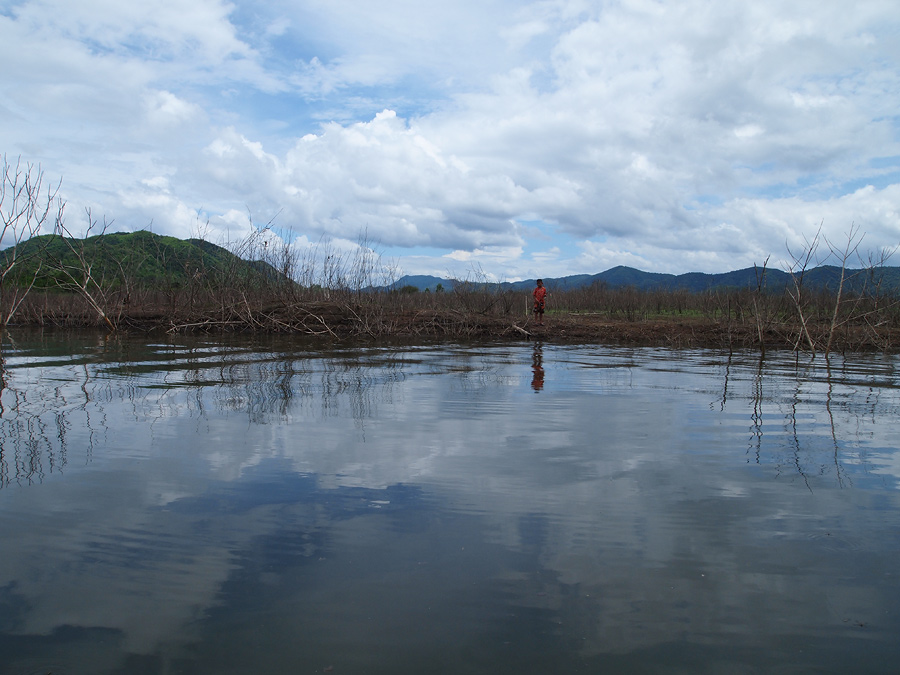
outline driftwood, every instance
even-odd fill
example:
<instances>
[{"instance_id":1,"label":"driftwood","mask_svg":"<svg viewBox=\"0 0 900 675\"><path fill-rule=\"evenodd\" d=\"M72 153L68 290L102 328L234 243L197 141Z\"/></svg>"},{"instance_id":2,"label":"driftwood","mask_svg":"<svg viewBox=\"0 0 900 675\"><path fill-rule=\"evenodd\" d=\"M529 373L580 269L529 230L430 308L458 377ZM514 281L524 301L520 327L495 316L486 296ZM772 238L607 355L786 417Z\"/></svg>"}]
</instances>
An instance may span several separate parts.
<instances>
[{"instance_id":1,"label":"driftwood","mask_svg":"<svg viewBox=\"0 0 900 675\"><path fill-rule=\"evenodd\" d=\"M522 334L523 334L529 338L533 337L533 334L520 327L515 324L512 324L512 328Z\"/></svg>"}]
</instances>

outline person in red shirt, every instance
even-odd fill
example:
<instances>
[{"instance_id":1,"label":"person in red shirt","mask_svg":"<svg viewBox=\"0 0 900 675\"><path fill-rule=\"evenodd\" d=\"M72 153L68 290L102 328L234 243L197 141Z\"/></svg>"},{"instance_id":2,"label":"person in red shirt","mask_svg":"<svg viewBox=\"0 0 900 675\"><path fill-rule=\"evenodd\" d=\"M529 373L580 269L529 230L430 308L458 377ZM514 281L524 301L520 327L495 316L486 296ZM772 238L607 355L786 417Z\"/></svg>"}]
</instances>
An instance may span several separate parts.
<instances>
[{"instance_id":1,"label":"person in red shirt","mask_svg":"<svg viewBox=\"0 0 900 675\"><path fill-rule=\"evenodd\" d=\"M543 319L545 304L545 299L547 295L547 290L544 286L541 278L536 281L536 287L533 291L534 305L533 312L537 320L537 325L543 325Z\"/></svg>"}]
</instances>

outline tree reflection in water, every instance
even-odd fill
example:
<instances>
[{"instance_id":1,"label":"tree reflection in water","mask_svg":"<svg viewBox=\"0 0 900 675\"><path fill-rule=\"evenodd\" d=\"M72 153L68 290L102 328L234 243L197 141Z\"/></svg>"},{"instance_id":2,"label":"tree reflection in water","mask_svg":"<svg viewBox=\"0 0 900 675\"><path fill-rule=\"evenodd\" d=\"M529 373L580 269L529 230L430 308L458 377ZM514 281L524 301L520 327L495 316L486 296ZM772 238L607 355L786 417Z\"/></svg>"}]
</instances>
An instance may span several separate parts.
<instances>
[{"instance_id":1,"label":"tree reflection in water","mask_svg":"<svg viewBox=\"0 0 900 675\"><path fill-rule=\"evenodd\" d=\"M896 358L876 356L805 360L792 355L530 344L373 347L320 350L282 340L178 339L168 343L111 338L102 340L19 342L4 344L0 420L0 537L15 542L0 560L0 661L15 652L17 667L45 647L69 655L104 653L112 666L81 671L292 672L335 664L335 672L421 672L444 662L446 672L626 671L665 672L674 654L688 662L720 664L722 671L771 671L802 652L809 670L827 672L835 643L855 657L896 653L896 589L890 577L900 469L895 439L900 431ZM854 622L881 625L861 638L848 630Z\"/></svg>"},{"instance_id":2,"label":"tree reflection in water","mask_svg":"<svg viewBox=\"0 0 900 675\"><path fill-rule=\"evenodd\" d=\"M202 424L210 404L218 414L244 414L251 425L290 421L298 413L350 417L362 433L366 421L379 417L379 403L393 401L393 386L407 378L410 367L418 364L417 349L349 349L338 351L261 350L253 344L200 340L174 344L139 343L125 338L109 338L90 344L78 343L67 354L65 344L4 344L0 374L0 488L13 483L30 484L67 467L74 442L78 465L89 464L108 427L107 405L126 403L134 422L143 423L174 416L187 416ZM895 412L893 399L884 411L880 395L894 385L893 361L886 357L875 368L867 363L877 356L854 361L783 355L779 358L749 353L736 365L734 353L721 356L722 394L717 407L723 414L749 400L749 450L753 463L773 465L779 474L788 469L805 480L831 471L840 485L851 480L843 461L861 459L845 448L855 440L840 438L853 428L859 433L878 416ZM448 373L457 373L462 387L499 371L487 361L479 362L480 350L458 349L446 365ZM544 346L539 342L531 346L531 388L539 393L545 385ZM777 437L787 432L788 445L764 443L776 419L783 419ZM822 430L827 430L830 443L827 461L821 446ZM737 390L744 381L750 386L745 395ZM864 386L865 397L848 394Z\"/></svg>"}]
</instances>

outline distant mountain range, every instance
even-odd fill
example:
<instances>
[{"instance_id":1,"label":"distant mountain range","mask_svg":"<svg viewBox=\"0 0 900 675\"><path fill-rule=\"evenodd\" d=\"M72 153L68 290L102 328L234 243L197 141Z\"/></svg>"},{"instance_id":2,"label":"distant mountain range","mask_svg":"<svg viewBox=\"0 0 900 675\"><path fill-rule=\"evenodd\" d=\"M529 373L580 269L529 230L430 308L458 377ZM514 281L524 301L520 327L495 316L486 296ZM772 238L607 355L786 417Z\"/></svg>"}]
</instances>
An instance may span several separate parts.
<instances>
[{"instance_id":1,"label":"distant mountain range","mask_svg":"<svg viewBox=\"0 0 900 675\"><path fill-rule=\"evenodd\" d=\"M84 240L72 240L90 263L94 278L115 285L124 276L132 285L156 288L184 287L201 279L211 284L223 283L236 278L263 281L281 278L281 274L266 262L245 260L217 245L198 239L180 240L143 231L97 235ZM688 273L679 275L652 273L624 266L618 266L594 275L583 274L543 279L550 292L576 289L602 283L610 288L633 287L639 290L680 290L700 292L712 289L756 288L762 270L752 267L720 274ZM43 235L24 242L16 250L9 248L0 252L0 269L10 266L11 272L4 281L5 285L29 285L34 279L36 288L61 288L61 267L77 269L80 264L73 249L58 235ZM418 291L450 291L463 282L470 287L531 292L535 279L496 284L419 275L402 277L394 283L378 290L414 288ZM900 295L900 267L884 266L865 270L847 269L847 290L860 289L864 283L879 285L886 292ZM836 289L841 273L840 267L825 265L806 270L804 277L805 287ZM779 292L791 282L789 273L776 269L765 269L765 288L771 292ZM18 257L13 266L11 262L14 251Z\"/></svg>"},{"instance_id":2,"label":"distant mountain range","mask_svg":"<svg viewBox=\"0 0 900 675\"><path fill-rule=\"evenodd\" d=\"M631 267L618 266L594 275L583 274L554 278L543 278L544 284L552 291L572 290L598 284L604 284L610 288L633 287L639 290L685 290L691 292L699 292L715 289L757 288L759 275L764 273L762 269L752 267L719 274L691 273L677 275L645 272ZM389 287L395 289L413 287L420 291L452 290L461 283L479 286L484 285L502 290L531 290L535 285L535 279L487 285L483 282L469 282L424 275L409 275L401 278ZM865 270L855 269L846 269L845 290L860 289L864 283L879 284L883 290L893 293L900 292L900 267L883 266ZM804 286L812 289L821 288L836 289L840 279L841 267L825 265L806 270L803 279ZM779 291L792 282L789 273L776 269L765 269L764 283L767 291Z\"/></svg>"}]
</instances>

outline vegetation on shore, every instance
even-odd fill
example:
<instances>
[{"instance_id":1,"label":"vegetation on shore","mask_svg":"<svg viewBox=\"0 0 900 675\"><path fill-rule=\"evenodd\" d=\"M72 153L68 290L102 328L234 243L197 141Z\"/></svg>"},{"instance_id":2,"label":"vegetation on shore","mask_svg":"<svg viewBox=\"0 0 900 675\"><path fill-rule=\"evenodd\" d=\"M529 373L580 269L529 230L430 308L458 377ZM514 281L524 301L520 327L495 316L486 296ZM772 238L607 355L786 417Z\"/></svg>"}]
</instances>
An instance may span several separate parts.
<instances>
[{"instance_id":1,"label":"vegetation on shore","mask_svg":"<svg viewBox=\"0 0 900 675\"><path fill-rule=\"evenodd\" d=\"M271 251L247 241L239 250L255 254L253 262L203 240L182 241L138 231L64 242L59 235L39 237L19 249L21 263L3 285L0 306L9 325L61 328L101 327L107 330L180 333L193 332L280 332L337 339L524 339L757 349L786 348L815 353L843 350L897 351L900 346L900 300L894 292L863 284L841 292L828 288L805 288L799 272L794 287L767 289L765 268L759 269L759 282L755 287L711 289L700 293L676 289L640 290L631 286L612 288L601 282L573 290L549 290L547 326L535 326L530 316L531 293L492 285L482 280L456 280L450 291L424 292L406 286L388 291L390 283L373 290L372 275L383 272L374 253L347 258L326 247L300 262L281 251Z\"/></svg>"},{"instance_id":2,"label":"vegetation on shore","mask_svg":"<svg viewBox=\"0 0 900 675\"><path fill-rule=\"evenodd\" d=\"M530 289L490 283L484 278L454 280L450 288L423 292L411 286L397 288L394 272L363 240L353 253L342 253L326 243L302 254L286 245L270 247L264 228L227 249L198 238L184 241L147 232L106 234L107 225L92 221L87 238L73 238L64 227L63 206L53 189L42 190L42 175L32 167L9 166L4 159L0 205L3 242L9 246L0 253L0 328L14 325L59 328L101 327L109 331L184 332L281 332L335 339L525 339L758 349L784 348L815 353L851 350L900 351L900 299L893 284L884 284L886 253L851 270L862 237L853 229L840 249L818 234L791 257L794 263L786 273L790 283L773 282L765 264L755 270L751 284L691 291L682 287L642 289L632 285L613 287L601 279L583 287L555 288L549 283L547 326L535 326L530 316ZM828 285L810 283L811 271L824 262L832 262Z\"/></svg>"}]
</instances>

